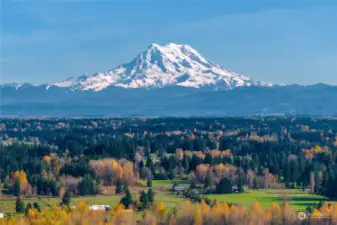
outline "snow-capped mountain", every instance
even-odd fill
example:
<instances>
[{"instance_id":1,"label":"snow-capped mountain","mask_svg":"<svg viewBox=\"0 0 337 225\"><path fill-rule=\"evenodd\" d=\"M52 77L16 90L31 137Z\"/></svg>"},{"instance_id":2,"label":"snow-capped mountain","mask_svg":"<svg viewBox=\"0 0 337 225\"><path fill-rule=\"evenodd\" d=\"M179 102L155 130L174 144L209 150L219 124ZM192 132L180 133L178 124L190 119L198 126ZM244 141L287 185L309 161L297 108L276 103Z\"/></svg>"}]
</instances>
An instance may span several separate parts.
<instances>
[{"instance_id":1,"label":"snow-capped mountain","mask_svg":"<svg viewBox=\"0 0 337 225\"><path fill-rule=\"evenodd\" d=\"M47 88L53 86L70 88L74 90L86 90L101 91L109 86L113 86L127 88L157 88L175 85L187 87L201 88L202 87L212 87L215 89L231 89L242 86L272 86L272 84L260 81L256 81L252 79L225 69L221 66L214 63L206 59L190 46L170 43L163 46L156 44L150 45L148 49L142 52L134 59L130 62L119 66L107 72L101 72L88 76L84 75L79 77L73 77L61 82L58 82L48 85Z\"/></svg>"},{"instance_id":2,"label":"snow-capped mountain","mask_svg":"<svg viewBox=\"0 0 337 225\"><path fill-rule=\"evenodd\" d=\"M332 86L320 84L306 86L300 85L274 85L246 77L228 70L206 59L190 46L171 43L163 46L154 43L146 50L137 55L131 62L121 65L109 71L86 76L70 78L65 81L50 84L36 85L27 83L19 84L6 84L0 85L0 116L109 116L183 116L214 115L218 116L229 115L258 115L293 114L337 115L337 86Z\"/></svg>"},{"instance_id":3,"label":"snow-capped mountain","mask_svg":"<svg viewBox=\"0 0 337 225\"><path fill-rule=\"evenodd\" d=\"M11 88L16 89L16 90L22 86L21 84L15 83L10 83L6 84L1 84L0 87L5 88Z\"/></svg>"}]
</instances>

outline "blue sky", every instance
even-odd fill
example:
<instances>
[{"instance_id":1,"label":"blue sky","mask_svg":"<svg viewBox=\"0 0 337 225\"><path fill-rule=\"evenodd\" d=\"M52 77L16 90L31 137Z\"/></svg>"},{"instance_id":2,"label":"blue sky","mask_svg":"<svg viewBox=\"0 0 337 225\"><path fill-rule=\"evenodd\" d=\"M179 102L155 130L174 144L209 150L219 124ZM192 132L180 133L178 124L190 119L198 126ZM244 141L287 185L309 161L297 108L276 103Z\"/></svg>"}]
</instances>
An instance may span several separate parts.
<instances>
[{"instance_id":1,"label":"blue sky","mask_svg":"<svg viewBox=\"0 0 337 225\"><path fill-rule=\"evenodd\" d=\"M68 77L108 70L122 63L131 61L136 54L145 49L152 43L164 44L171 42L189 44L207 58L234 71L257 79L275 83L289 83L310 84L320 82L337 85L337 0L316 0L225 0L221 1L181 0L143 0L124 1L112 0L4 0L2 4L1 27L1 83L22 82L43 83L64 80Z\"/></svg>"}]
</instances>

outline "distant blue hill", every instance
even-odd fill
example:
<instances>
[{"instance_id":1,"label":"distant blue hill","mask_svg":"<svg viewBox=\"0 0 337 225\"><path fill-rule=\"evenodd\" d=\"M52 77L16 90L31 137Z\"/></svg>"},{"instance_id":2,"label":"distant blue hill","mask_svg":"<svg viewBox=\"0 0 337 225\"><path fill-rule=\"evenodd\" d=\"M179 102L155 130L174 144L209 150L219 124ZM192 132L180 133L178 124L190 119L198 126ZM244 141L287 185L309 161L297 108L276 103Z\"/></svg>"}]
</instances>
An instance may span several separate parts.
<instances>
[{"instance_id":1,"label":"distant blue hill","mask_svg":"<svg viewBox=\"0 0 337 225\"><path fill-rule=\"evenodd\" d=\"M317 84L309 86L292 85L284 86L262 87L257 86L249 87L241 87L231 90L214 91L214 89L173 86L147 89L143 88L132 88L108 87L101 91L74 91L68 88L63 88L54 86L49 88L43 85L37 86L26 84L18 88L14 86L0 86L1 102L1 116L167 116L234 115L240 116L249 115L297 114L314 115L337 115L337 87L323 84Z\"/></svg>"}]
</instances>

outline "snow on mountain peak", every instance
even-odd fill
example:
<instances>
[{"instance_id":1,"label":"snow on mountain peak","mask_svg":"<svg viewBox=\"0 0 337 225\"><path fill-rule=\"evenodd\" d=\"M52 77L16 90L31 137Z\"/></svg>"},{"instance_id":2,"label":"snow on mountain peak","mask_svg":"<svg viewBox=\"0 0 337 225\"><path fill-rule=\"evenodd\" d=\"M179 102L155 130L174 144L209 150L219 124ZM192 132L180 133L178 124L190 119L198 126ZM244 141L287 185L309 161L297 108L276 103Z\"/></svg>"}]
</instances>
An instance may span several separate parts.
<instances>
[{"instance_id":1,"label":"snow on mountain peak","mask_svg":"<svg viewBox=\"0 0 337 225\"><path fill-rule=\"evenodd\" d=\"M271 86L271 84L259 81L255 81L248 77L243 76L225 69L218 65L206 59L194 49L188 45L184 45L172 43L161 45L153 43L144 51L139 54L130 62L119 66L107 72L98 73L88 76L84 75L77 78L70 78L64 81L51 84L60 87L68 87L77 90L88 90L99 91L104 89L109 86L116 86L126 88L159 88L167 86L175 85L198 88L209 86L219 89L232 89L241 86Z\"/></svg>"}]
</instances>

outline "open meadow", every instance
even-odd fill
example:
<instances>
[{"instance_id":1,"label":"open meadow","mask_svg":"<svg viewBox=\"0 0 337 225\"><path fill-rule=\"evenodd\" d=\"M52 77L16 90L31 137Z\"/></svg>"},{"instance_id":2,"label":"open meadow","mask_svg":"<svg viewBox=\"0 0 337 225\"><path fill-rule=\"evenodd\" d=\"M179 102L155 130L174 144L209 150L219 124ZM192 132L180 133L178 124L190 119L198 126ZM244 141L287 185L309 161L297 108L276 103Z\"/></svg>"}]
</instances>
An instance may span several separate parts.
<instances>
[{"instance_id":1,"label":"open meadow","mask_svg":"<svg viewBox=\"0 0 337 225\"><path fill-rule=\"evenodd\" d=\"M186 199L181 195L177 195L170 190L174 182L175 183L188 187L188 181L176 180L158 180L153 182L153 189L155 193L155 202L159 203L163 202L166 208L171 209L175 207L178 203L183 201ZM76 206L79 202L83 202L90 206L91 205L109 205L113 207L117 206L124 194L115 194L113 195L103 195L87 196L75 197L71 198L71 206ZM60 205L61 199L57 197L48 197L44 196L42 197L37 197L25 198L24 201L25 205L31 203L38 202L41 208L50 207L53 205ZM0 207L4 213L9 213L15 215L15 205L16 197L6 195L0 196ZM141 181L139 186L134 187L130 189L133 199L134 200L138 200L140 191L147 190L148 188L142 184L147 182Z\"/></svg>"},{"instance_id":2,"label":"open meadow","mask_svg":"<svg viewBox=\"0 0 337 225\"><path fill-rule=\"evenodd\" d=\"M311 194L306 191L299 190L295 189L294 190L290 189L262 189L258 190L247 190L246 192L237 194L238 193L229 194L225 194L221 195L217 194L205 195L212 200L216 200L224 202L233 203L244 205L248 205L258 201L264 208L269 206L273 203L280 203L285 200L297 211L305 211L308 206L312 206L315 204L319 204L319 202L325 202L329 203L333 201L329 201L324 197L319 195Z\"/></svg>"},{"instance_id":3,"label":"open meadow","mask_svg":"<svg viewBox=\"0 0 337 225\"><path fill-rule=\"evenodd\" d=\"M221 194L214 194L202 195L212 200L216 200L222 202L232 203L247 206L255 202L259 202L263 208L269 207L273 203L277 203L279 204L286 200L296 211L305 211L307 207L317 205L321 202L333 203L322 196L308 193L308 191L303 191L299 189L261 189L259 190L247 190L243 193ZM173 184L175 183L186 188L189 186L188 181L176 179L177 180L153 180L153 189L155 192L155 201L164 203L165 207L169 210L177 206L181 202L187 199L182 195L178 195L171 191L170 190ZM79 202L83 202L89 205L109 205L113 207L117 205L124 194L116 194L114 195L99 195L95 196L73 197L71 200L71 206L76 206ZM60 204L60 198L54 197L33 197L24 199L25 204L37 202L42 208ZM3 212L15 215L15 197L3 195L0 199L0 206ZM133 201L139 199L139 192L148 188L140 186L131 189L131 193L133 197ZM144 181L140 181L140 185L147 183Z\"/></svg>"}]
</instances>

